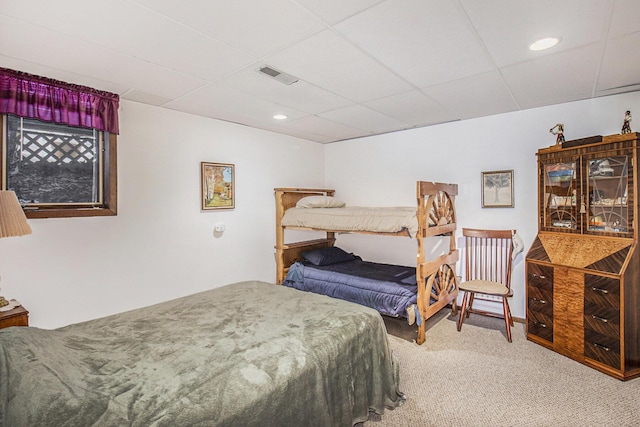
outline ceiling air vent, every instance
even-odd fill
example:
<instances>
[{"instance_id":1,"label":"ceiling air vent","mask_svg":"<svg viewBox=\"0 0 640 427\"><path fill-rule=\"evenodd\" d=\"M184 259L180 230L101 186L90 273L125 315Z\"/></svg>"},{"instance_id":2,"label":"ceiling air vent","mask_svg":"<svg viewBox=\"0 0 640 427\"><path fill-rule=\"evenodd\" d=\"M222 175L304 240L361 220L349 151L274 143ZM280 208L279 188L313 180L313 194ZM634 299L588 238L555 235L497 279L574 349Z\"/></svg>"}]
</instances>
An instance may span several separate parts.
<instances>
[{"instance_id":1,"label":"ceiling air vent","mask_svg":"<svg viewBox=\"0 0 640 427\"><path fill-rule=\"evenodd\" d=\"M274 69L266 66L259 69L259 73L260 72L284 84L291 85L299 80L295 77L281 72Z\"/></svg>"}]
</instances>

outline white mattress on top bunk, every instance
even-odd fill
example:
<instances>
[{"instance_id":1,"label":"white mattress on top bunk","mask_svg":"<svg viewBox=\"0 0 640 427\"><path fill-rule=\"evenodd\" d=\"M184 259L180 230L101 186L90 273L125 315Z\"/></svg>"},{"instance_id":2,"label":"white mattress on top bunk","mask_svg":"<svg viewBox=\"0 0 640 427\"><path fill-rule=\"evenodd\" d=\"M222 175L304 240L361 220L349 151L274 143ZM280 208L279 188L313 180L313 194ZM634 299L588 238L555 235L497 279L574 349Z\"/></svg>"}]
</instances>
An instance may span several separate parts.
<instances>
[{"instance_id":1,"label":"white mattress on top bunk","mask_svg":"<svg viewBox=\"0 0 640 427\"><path fill-rule=\"evenodd\" d=\"M409 236L415 237L418 230L418 225L415 207L355 207L333 208L296 208L289 208L283 216L282 225L286 227L298 227L334 231L357 232L373 232L378 233L385 232L394 233L406 230Z\"/></svg>"}]
</instances>

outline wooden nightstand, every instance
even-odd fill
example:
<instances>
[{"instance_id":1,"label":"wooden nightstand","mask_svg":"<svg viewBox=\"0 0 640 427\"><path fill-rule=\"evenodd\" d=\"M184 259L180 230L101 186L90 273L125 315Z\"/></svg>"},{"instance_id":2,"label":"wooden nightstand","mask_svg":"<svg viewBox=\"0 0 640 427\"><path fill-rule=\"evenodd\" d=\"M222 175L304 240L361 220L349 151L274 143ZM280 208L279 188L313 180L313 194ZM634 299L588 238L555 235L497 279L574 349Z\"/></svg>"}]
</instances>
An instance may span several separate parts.
<instances>
[{"instance_id":1,"label":"wooden nightstand","mask_svg":"<svg viewBox=\"0 0 640 427\"><path fill-rule=\"evenodd\" d=\"M24 307L20 306L11 310L0 312L0 329L12 326L28 326L28 311Z\"/></svg>"}]
</instances>

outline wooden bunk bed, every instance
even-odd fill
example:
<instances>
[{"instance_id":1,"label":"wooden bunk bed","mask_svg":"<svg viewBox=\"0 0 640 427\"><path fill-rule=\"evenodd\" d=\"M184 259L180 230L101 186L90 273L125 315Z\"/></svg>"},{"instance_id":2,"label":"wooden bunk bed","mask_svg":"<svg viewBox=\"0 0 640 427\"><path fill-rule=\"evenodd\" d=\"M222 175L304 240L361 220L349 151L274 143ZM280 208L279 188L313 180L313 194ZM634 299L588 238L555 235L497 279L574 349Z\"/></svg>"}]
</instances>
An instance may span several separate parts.
<instances>
[{"instance_id":1,"label":"wooden bunk bed","mask_svg":"<svg viewBox=\"0 0 640 427\"><path fill-rule=\"evenodd\" d=\"M455 241L456 219L454 203L458 185L419 181L416 186L417 208L412 210L415 214L413 219L418 225L405 223L405 218L398 222L398 226L394 229L382 231L378 228L373 231L364 227L333 227L327 228L296 222L293 226L289 220L282 221L286 212L292 208L310 210L306 208L296 208L297 203L306 197L321 196L330 199L334 197L335 189L287 188L275 188L276 208L276 283L282 284L291 266L302 259L302 253L333 246L336 240L336 233L354 233L411 237L416 239L417 247L416 279L417 285L417 308L422 321L418 325L417 343L422 344L425 340L425 321L447 305L452 304L453 314L457 312L456 299L458 294L457 277L455 273L455 265L459 257ZM435 236L450 236L449 252L434 259L427 260L425 253L425 240ZM320 231L324 233L324 237L309 240L285 243L285 233L286 229ZM342 208L311 208L338 213ZM357 224L369 224L369 220L363 217ZM401 214L406 216L407 208L401 208ZM369 208L374 212L384 208ZM363 207L362 214L367 214Z\"/></svg>"}]
</instances>

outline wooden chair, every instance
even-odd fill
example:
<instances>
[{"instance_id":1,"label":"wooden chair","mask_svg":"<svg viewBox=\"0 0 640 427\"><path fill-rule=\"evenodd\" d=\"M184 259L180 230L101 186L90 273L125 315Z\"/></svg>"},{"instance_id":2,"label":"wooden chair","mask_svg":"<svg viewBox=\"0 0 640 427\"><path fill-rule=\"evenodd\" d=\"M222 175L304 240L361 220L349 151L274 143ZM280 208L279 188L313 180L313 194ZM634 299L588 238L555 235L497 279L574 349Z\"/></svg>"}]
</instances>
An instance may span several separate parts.
<instances>
[{"instance_id":1,"label":"wooden chair","mask_svg":"<svg viewBox=\"0 0 640 427\"><path fill-rule=\"evenodd\" d=\"M464 262L465 268L465 280L459 286L459 291L465 291L457 327L459 332L465 317L469 317L470 313L475 313L504 319L508 341L512 343L511 328L513 321L507 299L513 295L510 287L511 279L513 244L512 237L516 230L485 230L462 228L465 244ZM503 310L502 315L489 311L474 309L473 304L475 300L502 304Z\"/></svg>"}]
</instances>

